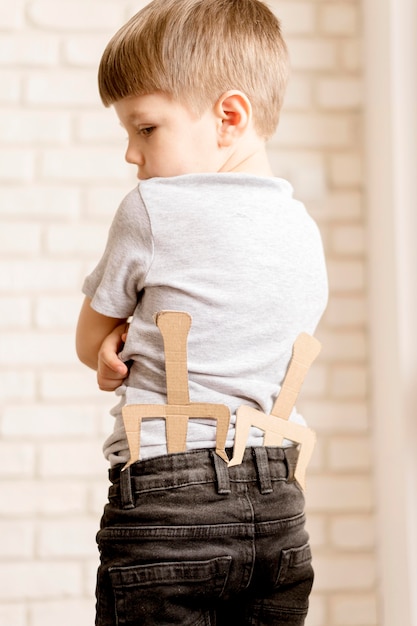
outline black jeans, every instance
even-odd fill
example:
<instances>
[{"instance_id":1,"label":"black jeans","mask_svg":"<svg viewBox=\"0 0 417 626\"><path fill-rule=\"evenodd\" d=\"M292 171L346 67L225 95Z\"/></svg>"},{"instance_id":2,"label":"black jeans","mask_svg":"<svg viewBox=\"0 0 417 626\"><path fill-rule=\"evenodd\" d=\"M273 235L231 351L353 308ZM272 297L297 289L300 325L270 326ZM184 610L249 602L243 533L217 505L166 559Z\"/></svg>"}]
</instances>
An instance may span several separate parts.
<instances>
[{"instance_id":1,"label":"black jeans","mask_svg":"<svg viewBox=\"0 0 417 626\"><path fill-rule=\"evenodd\" d=\"M97 588L97 626L216 626L271 625L303 626L313 579L310 548L304 525L304 496L292 476L297 450L272 447L246 449L243 464L230 468L210 449L163 456L138 462L122 473L119 467L110 470L111 487L97 539L101 555Z\"/></svg>"}]
</instances>

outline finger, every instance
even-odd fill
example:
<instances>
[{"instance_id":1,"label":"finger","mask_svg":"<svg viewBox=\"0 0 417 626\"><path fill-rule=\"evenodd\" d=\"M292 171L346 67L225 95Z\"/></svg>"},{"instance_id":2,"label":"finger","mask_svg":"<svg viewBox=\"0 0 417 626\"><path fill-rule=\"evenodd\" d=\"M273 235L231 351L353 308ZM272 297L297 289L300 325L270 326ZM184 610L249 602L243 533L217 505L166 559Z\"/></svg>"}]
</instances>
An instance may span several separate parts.
<instances>
[{"instance_id":1,"label":"finger","mask_svg":"<svg viewBox=\"0 0 417 626\"><path fill-rule=\"evenodd\" d=\"M111 372L117 373L124 376L127 374L128 369L124 362L113 352L102 351L99 355L99 370L104 373L107 368Z\"/></svg>"},{"instance_id":2,"label":"finger","mask_svg":"<svg viewBox=\"0 0 417 626\"><path fill-rule=\"evenodd\" d=\"M100 390L105 391L113 391L119 387L120 386L120 382L119 380L116 384L114 381L108 382L110 381L100 381L98 378L98 386Z\"/></svg>"},{"instance_id":3,"label":"finger","mask_svg":"<svg viewBox=\"0 0 417 626\"><path fill-rule=\"evenodd\" d=\"M110 374L107 372L97 371L97 382L100 389L113 390L120 386L127 377L127 373L120 374L120 373L111 372Z\"/></svg>"}]
</instances>

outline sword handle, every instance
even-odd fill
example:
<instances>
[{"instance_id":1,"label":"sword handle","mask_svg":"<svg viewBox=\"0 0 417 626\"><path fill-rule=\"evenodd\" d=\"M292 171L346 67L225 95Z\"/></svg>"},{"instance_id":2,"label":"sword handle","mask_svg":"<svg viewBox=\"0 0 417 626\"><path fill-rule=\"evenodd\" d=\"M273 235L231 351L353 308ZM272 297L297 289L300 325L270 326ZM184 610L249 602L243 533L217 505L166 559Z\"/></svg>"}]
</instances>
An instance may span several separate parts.
<instances>
[{"instance_id":1,"label":"sword handle","mask_svg":"<svg viewBox=\"0 0 417 626\"><path fill-rule=\"evenodd\" d=\"M310 367L318 355L321 349L321 344L316 338L306 333L301 333L297 338L294 344L292 357L279 394L272 409L271 414L282 419L288 420L297 398L306 375Z\"/></svg>"},{"instance_id":2,"label":"sword handle","mask_svg":"<svg viewBox=\"0 0 417 626\"><path fill-rule=\"evenodd\" d=\"M187 363L187 341L188 335L191 325L191 317L188 313L179 311L163 311L155 315L155 322L159 329L163 338L164 345L166 378L167 396L167 404L189 404L188 368Z\"/></svg>"}]
</instances>

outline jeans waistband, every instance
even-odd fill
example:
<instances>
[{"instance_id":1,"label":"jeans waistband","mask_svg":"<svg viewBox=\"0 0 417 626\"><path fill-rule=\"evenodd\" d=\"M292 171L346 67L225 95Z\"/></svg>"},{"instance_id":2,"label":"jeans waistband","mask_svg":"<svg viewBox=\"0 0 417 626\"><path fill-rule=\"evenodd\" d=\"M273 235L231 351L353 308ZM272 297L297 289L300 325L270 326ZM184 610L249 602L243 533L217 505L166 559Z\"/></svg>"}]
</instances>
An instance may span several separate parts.
<instances>
[{"instance_id":1,"label":"jeans waistband","mask_svg":"<svg viewBox=\"0 0 417 626\"><path fill-rule=\"evenodd\" d=\"M262 494L270 493L273 489L272 485L273 481L284 480L290 482L294 480L294 471L298 456L298 450L294 447L285 448L260 446L246 449L242 463L229 468L225 462L213 450L205 449L173 454L169 454L136 462L122 472L122 465L114 467L109 470L109 478L112 483L119 486L121 501L123 508L134 508L134 502L133 493L138 493L179 487L190 482L197 483L215 483L217 492L222 495L226 495L231 492L230 483L235 482L257 482L259 489ZM230 458L233 450L228 450Z\"/></svg>"}]
</instances>

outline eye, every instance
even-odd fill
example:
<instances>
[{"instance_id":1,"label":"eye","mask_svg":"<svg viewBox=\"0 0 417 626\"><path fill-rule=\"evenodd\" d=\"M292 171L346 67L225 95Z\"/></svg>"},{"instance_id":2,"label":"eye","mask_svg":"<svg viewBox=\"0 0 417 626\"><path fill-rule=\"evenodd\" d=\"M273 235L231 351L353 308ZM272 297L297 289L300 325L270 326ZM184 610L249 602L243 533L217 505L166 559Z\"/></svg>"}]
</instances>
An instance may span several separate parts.
<instances>
[{"instance_id":1,"label":"eye","mask_svg":"<svg viewBox=\"0 0 417 626\"><path fill-rule=\"evenodd\" d=\"M155 130L155 126L145 126L147 127L143 127L138 130L138 134L145 137L150 137L154 131Z\"/></svg>"}]
</instances>

